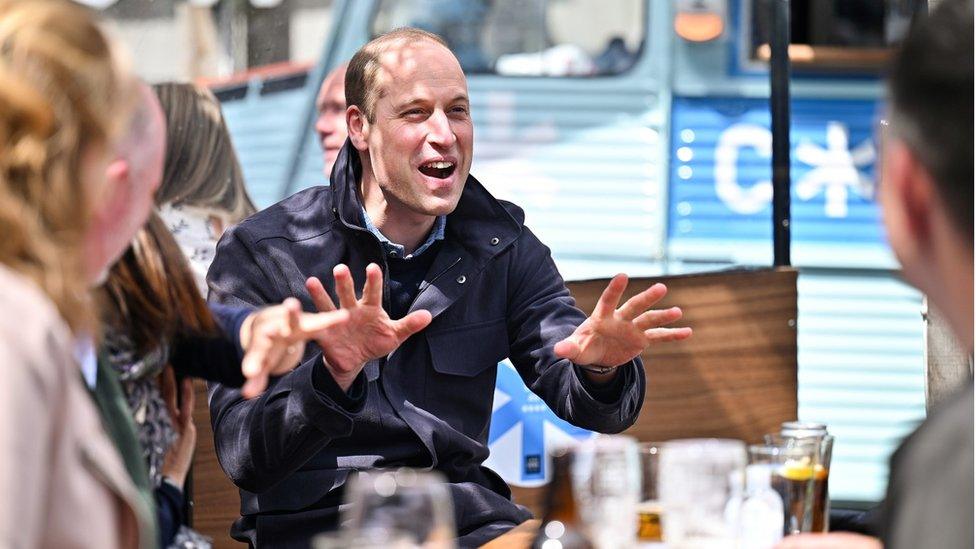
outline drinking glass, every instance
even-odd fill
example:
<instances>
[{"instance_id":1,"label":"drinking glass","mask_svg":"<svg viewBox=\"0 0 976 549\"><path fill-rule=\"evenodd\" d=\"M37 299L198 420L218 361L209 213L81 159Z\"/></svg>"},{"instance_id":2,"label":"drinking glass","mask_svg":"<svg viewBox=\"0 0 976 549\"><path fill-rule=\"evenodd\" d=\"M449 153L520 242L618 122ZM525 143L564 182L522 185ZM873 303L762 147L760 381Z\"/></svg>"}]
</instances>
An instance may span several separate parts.
<instances>
[{"instance_id":1,"label":"drinking glass","mask_svg":"<svg viewBox=\"0 0 976 549\"><path fill-rule=\"evenodd\" d=\"M359 473L348 482L341 522L343 531L353 536L360 535L376 530L399 531L407 534L410 542L430 548L453 549L456 545L456 535L451 497L442 475L436 472L403 468L394 471L386 470Z\"/></svg>"},{"instance_id":2,"label":"drinking glass","mask_svg":"<svg viewBox=\"0 0 976 549\"><path fill-rule=\"evenodd\" d=\"M833 436L824 434L815 436L786 436L779 434L769 434L764 436L764 442L768 445L782 446L795 445L814 445L816 449L815 467L811 474L814 478L815 487L812 503L812 523L809 530L803 531L818 532L827 532L829 528L830 502L829 493L829 474L834 440Z\"/></svg>"},{"instance_id":3,"label":"drinking glass","mask_svg":"<svg viewBox=\"0 0 976 549\"><path fill-rule=\"evenodd\" d=\"M664 443L661 449L658 484L660 500L665 511L662 518L664 540L670 549L703 549L736 547L738 542L739 509L744 489L744 474L746 462L746 447L742 441L721 439L684 439Z\"/></svg>"},{"instance_id":4,"label":"drinking glass","mask_svg":"<svg viewBox=\"0 0 976 549\"><path fill-rule=\"evenodd\" d=\"M613 436L599 436L581 443L573 448L573 485L581 517L587 537L597 549L633 547L636 542L636 524L634 520L640 495L640 469L637 441L631 437L617 435Z\"/></svg>"},{"instance_id":5,"label":"drinking glass","mask_svg":"<svg viewBox=\"0 0 976 549\"><path fill-rule=\"evenodd\" d=\"M420 549L421 546L413 542L411 534L397 530L390 530L382 528L374 528L355 532L349 531L337 531L317 535L312 540L312 549Z\"/></svg>"},{"instance_id":6,"label":"drinking glass","mask_svg":"<svg viewBox=\"0 0 976 549\"><path fill-rule=\"evenodd\" d=\"M818 506L817 502L824 489L825 476L821 474L824 469L818 464L819 456L819 442L815 439L785 439L777 444L765 444L749 446L749 467L747 473L750 490L758 492L770 490L780 497L782 508L781 530L783 535L817 531L816 529L824 519L823 508Z\"/></svg>"},{"instance_id":7,"label":"drinking glass","mask_svg":"<svg viewBox=\"0 0 976 549\"><path fill-rule=\"evenodd\" d=\"M662 507L658 495L658 474L661 443L650 442L639 444L639 453L641 468L641 495L638 507L638 539L642 542L662 542L661 523Z\"/></svg>"}]
</instances>

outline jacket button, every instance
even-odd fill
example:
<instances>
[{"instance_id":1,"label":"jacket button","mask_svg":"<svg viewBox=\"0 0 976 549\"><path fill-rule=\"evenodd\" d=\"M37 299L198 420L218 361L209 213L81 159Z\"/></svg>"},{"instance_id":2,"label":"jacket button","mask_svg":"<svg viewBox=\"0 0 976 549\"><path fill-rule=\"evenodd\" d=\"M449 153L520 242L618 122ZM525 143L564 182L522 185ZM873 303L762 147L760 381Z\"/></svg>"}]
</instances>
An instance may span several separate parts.
<instances>
[{"instance_id":1,"label":"jacket button","mask_svg":"<svg viewBox=\"0 0 976 549\"><path fill-rule=\"evenodd\" d=\"M490 244L493 246L498 245L500 241L500 239L496 237L494 237L490 239Z\"/></svg>"},{"instance_id":2,"label":"jacket button","mask_svg":"<svg viewBox=\"0 0 976 549\"><path fill-rule=\"evenodd\" d=\"M466 281L466 277L463 275L459 275L456 280L458 284L464 284Z\"/></svg>"}]
</instances>

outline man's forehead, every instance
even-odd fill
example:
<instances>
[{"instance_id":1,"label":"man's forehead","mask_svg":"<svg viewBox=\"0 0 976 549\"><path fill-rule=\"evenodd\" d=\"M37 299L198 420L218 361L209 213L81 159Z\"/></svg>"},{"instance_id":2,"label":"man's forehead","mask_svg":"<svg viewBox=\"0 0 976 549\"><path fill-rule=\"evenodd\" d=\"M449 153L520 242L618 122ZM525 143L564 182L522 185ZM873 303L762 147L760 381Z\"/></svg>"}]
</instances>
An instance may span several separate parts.
<instances>
[{"instance_id":1,"label":"man's forehead","mask_svg":"<svg viewBox=\"0 0 976 549\"><path fill-rule=\"evenodd\" d=\"M389 47L378 56L377 83L387 81L392 78L400 79L413 77L423 70L422 76L431 79L439 79L458 78L465 82L464 74L456 59L449 49L438 43L426 40L406 42L401 41Z\"/></svg>"}]
</instances>

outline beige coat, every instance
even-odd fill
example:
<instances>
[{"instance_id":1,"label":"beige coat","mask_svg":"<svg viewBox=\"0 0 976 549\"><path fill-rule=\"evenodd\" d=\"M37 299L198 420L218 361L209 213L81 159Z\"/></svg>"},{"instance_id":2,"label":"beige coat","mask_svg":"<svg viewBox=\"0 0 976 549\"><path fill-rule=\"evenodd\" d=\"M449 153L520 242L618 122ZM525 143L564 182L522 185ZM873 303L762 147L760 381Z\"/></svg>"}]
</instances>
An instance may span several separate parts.
<instances>
[{"instance_id":1,"label":"beige coat","mask_svg":"<svg viewBox=\"0 0 976 549\"><path fill-rule=\"evenodd\" d=\"M0 548L151 548L157 543L146 534L151 511L138 494L115 447L105 431L72 353L72 335L53 305L36 286L0 264Z\"/></svg>"}]
</instances>

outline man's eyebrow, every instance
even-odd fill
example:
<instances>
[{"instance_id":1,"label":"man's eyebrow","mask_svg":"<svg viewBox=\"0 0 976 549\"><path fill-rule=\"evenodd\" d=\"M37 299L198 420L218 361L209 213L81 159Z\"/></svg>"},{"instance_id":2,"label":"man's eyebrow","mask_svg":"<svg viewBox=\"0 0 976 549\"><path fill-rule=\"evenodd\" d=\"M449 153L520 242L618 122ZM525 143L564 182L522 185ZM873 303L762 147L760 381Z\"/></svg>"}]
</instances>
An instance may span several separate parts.
<instances>
[{"instance_id":1,"label":"man's eyebrow","mask_svg":"<svg viewBox=\"0 0 976 549\"><path fill-rule=\"evenodd\" d=\"M463 94L459 94L452 99L451 103L459 102L457 101L469 102L469 98L466 94L462 93Z\"/></svg>"},{"instance_id":2,"label":"man's eyebrow","mask_svg":"<svg viewBox=\"0 0 976 549\"><path fill-rule=\"evenodd\" d=\"M417 97L415 98L409 99L400 103L395 105L394 108L395 111L400 111L409 107L425 103L425 101L421 98Z\"/></svg>"}]
</instances>

